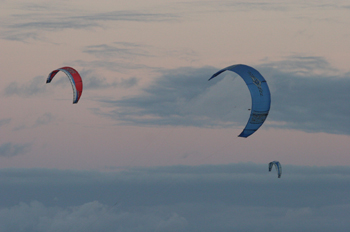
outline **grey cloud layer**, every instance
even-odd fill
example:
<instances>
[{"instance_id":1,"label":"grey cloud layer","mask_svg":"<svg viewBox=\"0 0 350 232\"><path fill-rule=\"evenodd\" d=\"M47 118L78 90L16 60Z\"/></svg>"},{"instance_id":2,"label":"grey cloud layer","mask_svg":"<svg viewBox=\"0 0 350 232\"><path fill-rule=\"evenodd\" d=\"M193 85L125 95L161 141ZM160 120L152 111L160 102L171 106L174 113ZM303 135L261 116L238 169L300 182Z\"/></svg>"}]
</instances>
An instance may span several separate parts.
<instances>
[{"instance_id":1,"label":"grey cloud layer","mask_svg":"<svg viewBox=\"0 0 350 232\"><path fill-rule=\"evenodd\" d=\"M308 57L300 59L296 59L285 62L277 63L269 67L269 64L261 66L261 71L266 73L271 80L269 84L272 89L273 98L271 114L271 120L286 123L283 127L290 128L312 132L322 132L340 134L350 134L348 115L350 115L350 109L347 99L350 86L350 73L342 73L329 65L325 60L313 57Z\"/></svg>"},{"instance_id":2,"label":"grey cloud layer","mask_svg":"<svg viewBox=\"0 0 350 232\"><path fill-rule=\"evenodd\" d=\"M0 169L0 181L3 197L8 200L0 203L0 231L20 231L24 227L28 231L146 231L219 231L259 231L263 230L274 231L329 231L335 229L346 232L350 225L348 218L350 211L349 183L350 167L312 167L284 165L282 178L278 180L276 172L268 172L267 164L242 163L242 164L195 166L180 166L125 169L121 172L65 171L53 170L13 169Z\"/></svg>"},{"instance_id":3,"label":"grey cloud layer","mask_svg":"<svg viewBox=\"0 0 350 232\"><path fill-rule=\"evenodd\" d=\"M31 144L15 144L11 142L7 142L9 143L4 143L0 145L0 157L11 157L19 155L26 153L30 150Z\"/></svg>"},{"instance_id":4,"label":"grey cloud layer","mask_svg":"<svg viewBox=\"0 0 350 232\"><path fill-rule=\"evenodd\" d=\"M206 127L211 126L225 127L235 125L244 125L249 117L243 118L251 104L248 90L242 86L237 78L228 77L224 78L216 78L209 82L206 80L218 69L211 67L201 68L181 68L161 73L150 86L144 88L141 94L114 101L102 101L116 108L105 115L125 123L151 125L173 125ZM289 57L287 60L259 65L255 66L266 78L270 87L272 98L271 112L268 118L269 126L296 129L311 132L322 132L340 134L350 134L350 124L348 118L350 111L348 100L348 91L350 87L350 74L340 72L323 59L318 57ZM245 98L249 97L248 104Z\"/></svg>"}]
</instances>

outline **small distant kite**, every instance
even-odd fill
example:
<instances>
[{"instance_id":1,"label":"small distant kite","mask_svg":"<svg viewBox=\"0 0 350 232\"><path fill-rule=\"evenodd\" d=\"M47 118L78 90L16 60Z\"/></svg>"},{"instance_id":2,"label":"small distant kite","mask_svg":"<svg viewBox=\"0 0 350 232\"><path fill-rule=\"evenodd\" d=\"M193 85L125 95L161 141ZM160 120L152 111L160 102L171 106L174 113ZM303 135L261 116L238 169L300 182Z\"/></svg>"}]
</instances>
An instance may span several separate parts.
<instances>
[{"instance_id":1,"label":"small distant kite","mask_svg":"<svg viewBox=\"0 0 350 232\"><path fill-rule=\"evenodd\" d=\"M78 72L74 69L70 67L62 67L51 72L48 77L46 83L50 83L51 81L58 72L61 71L65 73L68 77L72 85L73 91L73 104L76 104L79 100L82 94L83 89L83 85L81 77Z\"/></svg>"},{"instance_id":2,"label":"small distant kite","mask_svg":"<svg viewBox=\"0 0 350 232\"><path fill-rule=\"evenodd\" d=\"M276 170L277 170L278 178L280 178L282 173L282 168L280 162L276 161L273 161L269 163L269 172L271 172L273 166L275 166Z\"/></svg>"},{"instance_id":3,"label":"small distant kite","mask_svg":"<svg viewBox=\"0 0 350 232\"><path fill-rule=\"evenodd\" d=\"M251 112L250 117L246 126L238 137L242 137L246 138L251 135L260 128L266 119L270 109L271 101L271 97L269 89L266 81L262 75L258 71L251 67L246 65L241 64L237 64L225 68L213 74L210 80L222 73L226 71L232 71L238 74L246 83L251 95L252 103Z\"/></svg>"}]
</instances>

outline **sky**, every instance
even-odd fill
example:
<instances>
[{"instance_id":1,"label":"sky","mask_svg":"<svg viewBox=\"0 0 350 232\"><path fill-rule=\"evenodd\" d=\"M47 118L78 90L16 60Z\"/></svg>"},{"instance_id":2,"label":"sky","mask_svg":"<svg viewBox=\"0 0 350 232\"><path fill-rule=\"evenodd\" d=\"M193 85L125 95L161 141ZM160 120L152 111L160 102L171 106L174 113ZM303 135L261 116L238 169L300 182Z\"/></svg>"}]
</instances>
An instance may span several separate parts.
<instances>
[{"instance_id":1,"label":"sky","mask_svg":"<svg viewBox=\"0 0 350 232\"><path fill-rule=\"evenodd\" d=\"M328 231L335 228L341 231L347 231L350 212L348 196L348 177L350 172L349 139L350 131L348 94L350 75L349 63L350 57L350 4L345 0L325 1L261 1L217 0L213 1L175 0L92 1L88 0L12 1L0 0L0 106L3 110L0 117L0 179L2 183L0 213L0 231L149 231L281 231ZM226 72L208 82L213 73L232 64L246 64L258 70L266 79L271 92L271 110L263 126L249 138L238 138L249 117L251 102L249 92L242 79L233 73ZM47 75L52 71L63 66L72 66L82 75L84 90L78 104L72 104L73 96L69 80L61 71L50 84L46 84ZM267 171L267 164L274 160L280 161L283 169L282 179Z\"/></svg>"}]
</instances>

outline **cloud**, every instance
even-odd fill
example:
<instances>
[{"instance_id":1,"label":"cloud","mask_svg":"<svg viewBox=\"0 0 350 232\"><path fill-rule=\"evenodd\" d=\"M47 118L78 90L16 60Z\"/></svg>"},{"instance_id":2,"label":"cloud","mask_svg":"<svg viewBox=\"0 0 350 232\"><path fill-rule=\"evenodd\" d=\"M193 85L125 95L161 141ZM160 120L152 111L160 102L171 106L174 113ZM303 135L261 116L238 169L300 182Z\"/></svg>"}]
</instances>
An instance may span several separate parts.
<instances>
[{"instance_id":1,"label":"cloud","mask_svg":"<svg viewBox=\"0 0 350 232\"><path fill-rule=\"evenodd\" d=\"M90 69L84 69L79 73L82 77L84 90L96 89L117 88L130 88L138 85L139 79L135 77L127 78L120 78L111 82L102 76L98 76L97 73ZM26 98L38 95L47 93L48 87L46 83L46 77L38 76L25 83L12 82L4 88L4 92L5 96L12 96L17 95L17 96ZM64 87L71 85L71 84L65 74L60 74L63 76L57 76L49 85ZM1 120L0 123L1 126Z\"/></svg>"},{"instance_id":2,"label":"cloud","mask_svg":"<svg viewBox=\"0 0 350 232\"><path fill-rule=\"evenodd\" d=\"M0 157L11 157L23 154L29 151L31 146L31 144L14 144L11 142L7 142L9 143L4 143L0 145Z\"/></svg>"},{"instance_id":3,"label":"cloud","mask_svg":"<svg viewBox=\"0 0 350 232\"><path fill-rule=\"evenodd\" d=\"M25 98L34 96L47 93L47 89L48 87L46 81L46 77L40 76L38 76L33 78L33 79L23 83L19 83L15 81L10 83L9 85L5 87L4 92L5 96L11 96L16 95L21 97L25 97ZM61 77L55 77L53 81L49 84L51 85L64 87L70 85L70 83L67 77L63 74L64 77L60 76Z\"/></svg>"},{"instance_id":4,"label":"cloud","mask_svg":"<svg viewBox=\"0 0 350 232\"><path fill-rule=\"evenodd\" d=\"M8 96L17 95L23 97L28 97L44 93L46 92L45 83L46 79L45 78L41 76L36 76L38 77L35 77L30 81L26 83L20 84L17 82L11 82L4 90L5 95Z\"/></svg>"},{"instance_id":5,"label":"cloud","mask_svg":"<svg viewBox=\"0 0 350 232\"><path fill-rule=\"evenodd\" d=\"M89 70L83 69L80 73L82 77L84 90L91 89L99 89L114 88L118 87L119 88L129 88L133 87L137 85L139 81L139 79L135 77L127 78L129 79L120 78L111 82L108 81L105 77L101 76L100 76L94 71L90 69Z\"/></svg>"},{"instance_id":6,"label":"cloud","mask_svg":"<svg viewBox=\"0 0 350 232\"><path fill-rule=\"evenodd\" d=\"M350 80L350 73L343 73L333 67L325 60L319 57L295 57L286 61L264 64L258 68L268 76L273 99L271 113L269 117L271 121L282 122L284 125L275 125L276 127L289 128L311 132L321 132L339 134L350 134L350 125L347 119L350 113L350 109L347 105L347 92L350 87L349 78Z\"/></svg>"},{"instance_id":7,"label":"cloud","mask_svg":"<svg viewBox=\"0 0 350 232\"><path fill-rule=\"evenodd\" d=\"M153 71L158 71L163 68L156 66L144 65L145 59L151 60L154 58L176 57L176 59L184 60L190 63L197 59L198 54L193 50L186 48L177 48L176 50L164 48L158 48L147 45L127 42L115 42L110 44L101 44L85 46L82 50L82 52L93 56L97 58L97 60L91 61L85 61L81 60L75 61L76 64L88 68L94 67L96 69L101 68L108 69L113 71L122 72L126 70L145 69ZM157 64L160 62L156 60L150 63Z\"/></svg>"},{"instance_id":8,"label":"cloud","mask_svg":"<svg viewBox=\"0 0 350 232\"><path fill-rule=\"evenodd\" d=\"M127 212L111 212L109 207L96 202L87 203L83 205L65 209L53 207L46 207L39 202L34 201L28 204L22 202L17 206L7 209L0 210L0 214L4 222L0 227L0 231L26 231L30 232L39 231L112 231L141 231L138 229L142 227L142 231L168 231L181 232L186 224L186 220L176 214L163 216L158 213L147 215L143 213Z\"/></svg>"},{"instance_id":9,"label":"cloud","mask_svg":"<svg viewBox=\"0 0 350 232\"><path fill-rule=\"evenodd\" d=\"M25 4L25 13L19 14L15 14L3 19L5 29L2 33L2 38L8 40L25 41L29 39L42 39L42 35L44 31L53 31L69 29L80 29L103 28L105 27L106 22L119 22L123 21L144 22L160 22L176 20L177 16L173 14L154 13L149 11L141 11L127 10L87 13L79 9L60 3L58 4L51 4L49 7L47 3L41 4Z\"/></svg>"},{"instance_id":10,"label":"cloud","mask_svg":"<svg viewBox=\"0 0 350 232\"><path fill-rule=\"evenodd\" d=\"M2 38L7 40L18 41L26 41L30 39L37 40L41 40L42 38L37 34L39 33L33 32L20 32L13 30L15 31L10 31L4 32Z\"/></svg>"},{"instance_id":11,"label":"cloud","mask_svg":"<svg viewBox=\"0 0 350 232\"><path fill-rule=\"evenodd\" d=\"M220 0L216 1L208 0L199 2L195 1L192 1L177 3L177 5L185 5L189 9L196 9L191 12L211 12L215 10L219 12L226 11L233 12L240 11L238 12L251 11L274 11L281 12L296 11L294 10L300 11L301 8L311 8L314 10L318 8L323 9L323 10L327 8L336 10L341 9L346 9L350 6L341 2L326 2L322 3L318 2L299 2L287 1L283 2L273 0L261 2L262 1L242 1Z\"/></svg>"},{"instance_id":12,"label":"cloud","mask_svg":"<svg viewBox=\"0 0 350 232\"><path fill-rule=\"evenodd\" d=\"M211 127L228 127L245 125L249 117L250 97L248 90L240 78L233 74L226 72L219 77L208 82L207 78L219 69L213 67L191 68L187 67L166 71L162 71L158 77L138 95L126 97L120 100L111 101L106 99L100 101L115 109L101 114L127 124L146 125L169 125ZM265 126L277 127L287 129L293 129L316 133L321 132L339 134L350 134L350 125L347 119L350 111L347 100L350 87L350 73L343 73L330 65L326 60L320 57L298 57L294 56L278 62L267 62L263 64L254 66L265 76L270 87L272 98L271 110Z\"/></svg>"},{"instance_id":13,"label":"cloud","mask_svg":"<svg viewBox=\"0 0 350 232\"><path fill-rule=\"evenodd\" d=\"M317 167L284 165L282 178L278 179L275 172L268 172L267 164L239 163L237 164L217 165L126 168L119 172L111 171L105 172L41 169L0 169L0 182L2 189L2 197L8 200L0 202L0 231L146 231L219 231L259 231L263 230L276 231L329 231L335 228L339 231L347 231L350 225L348 218L350 212L349 193L350 167L340 166Z\"/></svg>"},{"instance_id":14,"label":"cloud","mask_svg":"<svg viewBox=\"0 0 350 232\"><path fill-rule=\"evenodd\" d=\"M254 1L235 1L223 0L215 1L207 0L209 1L195 2L186 2L181 4L185 4L194 7L198 12L198 8L210 8L210 12L211 11L215 10L220 12L223 11L251 11L255 10L274 11L287 11L291 9L291 4L289 3L282 3L278 1L266 1L262 2Z\"/></svg>"},{"instance_id":15,"label":"cloud","mask_svg":"<svg viewBox=\"0 0 350 232\"><path fill-rule=\"evenodd\" d=\"M102 60L98 59L100 60L87 61L83 60L77 60L71 63L74 64L72 65L79 66L90 69L92 68L97 69L101 69L108 70L116 72L124 72L125 70L146 69L156 69L146 65L140 64L136 64L132 62L125 62L123 59L122 61L116 60L117 61L109 60Z\"/></svg>"},{"instance_id":16,"label":"cloud","mask_svg":"<svg viewBox=\"0 0 350 232\"><path fill-rule=\"evenodd\" d=\"M100 100L104 103L111 106L115 106L115 109L105 115L127 123L143 125L173 125L196 126L225 126L235 124L235 122L228 120L232 112L232 110L226 106L233 104L229 95L234 94L236 98L243 91L238 89L236 92L230 90L230 85L234 78L225 80L222 84L215 80L208 82L208 78L217 70L213 67L193 68L188 67L165 71L149 86L143 89L143 91L140 95L127 97L123 99L114 101L108 100ZM247 105L243 112L238 112L245 114L251 106ZM238 104L243 103L238 100Z\"/></svg>"},{"instance_id":17,"label":"cloud","mask_svg":"<svg viewBox=\"0 0 350 232\"><path fill-rule=\"evenodd\" d=\"M0 119L0 127L4 125L8 124L12 121L11 120L10 118L5 118L7 119Z\"/></svg>"},{"instance_id":18,"label":"cloud","mask_svg":"<svg viewBox=\"0 0 350 232\"><path fill-rule=\"evenodd\" d=\"M99 58L111 58L115 57L120 58L130 58L134 59L135 57L142 56L151 56L149 52L145 49L146 47L147 46L142 46L134 43L122 42L116 42L111 45L104 44L87 46L83 50L84 53L90 54L95 56Z\"/></svg>"},{"instance_id":19,"label":"cloud","mask_svg":"<svg viewBox=\"0 0 350 232\"><path fill-rule=\"evenodd\" d=\"M41 3L22 3L16 7L24 13L16 14L2 18L2 25L4 29L1 34L2 39L19 41L38 40L43 40L45 30L53 32L58 30L77 29L106 28L109 22L162 22L177 21L181 18L191 16L191 19L195 13L210 14L214 12L220 12L227 11L232 12L259 11L299 11L301 6L305 8L319 8L344 9L349 9L348 5L340 3L329 3L323 4L311 2L305 3L282 3L278 1L259 2L255 1L233 1L223 0L219 1L193 1L170 3L152 6L152 9L132 10L125 10L102 12L93 12L87 13L80 8L75 7L68 1L53 1Z\"/></svg>"},{"instance_id":20,"label":"cloud","mask_svg":"<svg viewBox=\"0 0 350 232\"><path fill-rule=\"evenodd\" d=\"M39 126L48 124L53 121L55 117L50 113L46 113L42 115L43 116L38 117L34 124L34 127L38 127Z\"/></svg>"}]
</instances>

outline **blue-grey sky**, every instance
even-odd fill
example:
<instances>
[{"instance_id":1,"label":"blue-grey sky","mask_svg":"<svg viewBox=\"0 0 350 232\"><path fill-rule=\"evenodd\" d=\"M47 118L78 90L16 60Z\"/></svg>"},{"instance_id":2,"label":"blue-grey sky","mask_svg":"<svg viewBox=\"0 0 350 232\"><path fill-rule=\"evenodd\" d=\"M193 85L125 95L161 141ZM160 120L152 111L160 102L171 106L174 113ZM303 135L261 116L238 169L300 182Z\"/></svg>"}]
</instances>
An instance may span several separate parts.
<instances>
[{"instance_id":1,"label":"blue-grey sky","mask_svg":"<svg viewBox=\"0 0 350 232\"><path fill-rule=\"evenodd\" d=\"M200 0L142 0L97 1L85 0L15 1L1 0L0 5L0 98L1 116L0 167L2 186L0 209L0 231L258 231L327 231L331 230L348 231L349 210L347 178L350 164L349 122L350 54L350 3L344 0L327 1L227 0L204 1ZM244 64L254 67L265 77L270 88L272 101L270 114L262 127L248 139L236 138L248 120L251 104L249 91L239 76L226 72L208 82L209 77L217 71L233 64ZM66 75L60 72L50 84L46 84L46 77L51 71L64 66L72 66L82 75L84 90L78 104L72 104L72 89ZM267 163L279 159L283 168L282 179L267 171Z\"/></svg>"}]
</instances>

